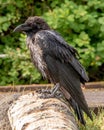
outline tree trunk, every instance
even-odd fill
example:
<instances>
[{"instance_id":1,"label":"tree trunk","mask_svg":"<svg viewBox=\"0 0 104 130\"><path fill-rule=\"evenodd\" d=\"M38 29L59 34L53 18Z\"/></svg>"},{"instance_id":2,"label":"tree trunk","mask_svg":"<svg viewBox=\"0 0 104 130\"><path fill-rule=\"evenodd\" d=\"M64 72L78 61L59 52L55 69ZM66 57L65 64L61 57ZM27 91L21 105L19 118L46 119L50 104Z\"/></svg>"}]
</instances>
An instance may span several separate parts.
<instances>
[{"instance_id":1,"label":"tree trunk","mask_svg":"<svg viewBox=\"0 0 104 130\"><path fill-rule=\"evenodd\" d=\"M41 94L35 92L31 92L31 93L24 95L20 96L10 107L8 111L8 115L12 129L13 130L78 130L78 128L74 118L70 111L69 107L62 101L58 100L60 99L52 98L48 98L46 99L40 98Z\"/></svg>"}]
</instances>

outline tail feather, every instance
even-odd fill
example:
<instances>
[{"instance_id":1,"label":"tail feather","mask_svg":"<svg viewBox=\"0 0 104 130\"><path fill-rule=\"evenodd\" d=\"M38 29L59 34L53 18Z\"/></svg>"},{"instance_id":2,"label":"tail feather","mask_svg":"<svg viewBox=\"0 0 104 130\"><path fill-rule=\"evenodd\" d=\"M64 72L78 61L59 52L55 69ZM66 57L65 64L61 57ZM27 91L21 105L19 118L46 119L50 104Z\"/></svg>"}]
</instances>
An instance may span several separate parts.
<instances>
[{"instance_id":1,"label":"tail feather","mask_svg":"<svg viewBox=\"0 0 104 130\"><path fill-rule=\"evenodd\" d=\"M86 121L84 119L83 113L81 109L78 105L74 100L75 99L70 98L68 101L73 109L75 113L77 116L77 117L81 124L85 125L86 123Z\"/></svg>"},{"instance_id":2,"label":"tail feather","mask_svg":"<svg viewBox=\"0 0 104 130\"><path fill-rule=\"evenodd\" d=\"M64 95L66 100L67 100L74 111L77 116L78 119L81 124L85 125L86 123L85 119L84 118L83 112L81 108L75 101L64 87L61 87L60 89L63 94ZM90 117L91 119L92 121L92 116Z\"/></svg>"},{"instance_id":3,"label":"tail feather","mask_svg":"<svg viewBox=\"0 0 104 130\"><path fill-rule=\"evenodd\" d=\"M80 107L91 119L92 121L92 116L88 108L88 105L86 101L83 93L81 87L80 82L80 78L78 74L76 72L71 66L62 64L61 71L59 69L60 86L62 86L70 95Z\"/></svg>"}]
</instances>

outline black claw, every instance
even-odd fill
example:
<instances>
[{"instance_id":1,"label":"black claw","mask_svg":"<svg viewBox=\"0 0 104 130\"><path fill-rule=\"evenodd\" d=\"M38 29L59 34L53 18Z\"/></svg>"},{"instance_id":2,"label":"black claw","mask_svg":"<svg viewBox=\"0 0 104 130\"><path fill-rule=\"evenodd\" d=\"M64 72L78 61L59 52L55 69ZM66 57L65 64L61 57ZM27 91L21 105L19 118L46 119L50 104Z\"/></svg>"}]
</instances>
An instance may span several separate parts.
<instances>
[{"instance_id":1,"label":"black claw","mask_svg":"<svg viewBox=\"0 0 104 130\"><path fill-rule=\"evenodd\" d=\"M54 98L54 95L50 94L48 94L42 93L40 96L40 98L46 99L49 98Z\"/></svg>"},{"instance_id":2,"label":"black claw","mask_svg":"<svg viewBox=\"0 0 104 130\"><path fill-rule=\"evenodd\" d=\"M51 94L51 90L49 89L42 89L42 91L40 92L44 93Z\"/></svg>"}]
</instances>

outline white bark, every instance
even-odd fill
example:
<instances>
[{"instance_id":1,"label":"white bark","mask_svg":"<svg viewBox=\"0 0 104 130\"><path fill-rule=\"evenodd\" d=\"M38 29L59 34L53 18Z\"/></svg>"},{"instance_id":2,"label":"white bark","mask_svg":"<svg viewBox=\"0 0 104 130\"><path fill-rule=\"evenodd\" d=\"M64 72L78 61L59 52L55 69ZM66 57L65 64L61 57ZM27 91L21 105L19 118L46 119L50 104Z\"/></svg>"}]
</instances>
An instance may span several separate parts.
<instances>
[{"instance_id":1,"label":"white bark","mask_svg":"<svg viewBox=\"0 0 104 130\"><path fill-rule=\"evenodd\" d=\"M31 92L31 93L19 97L19 99L14 102L11 106L8 111L8 115L12 129L13 130L78 130L78 128L74 118L70 111L69 107L66 104L59 100L55 98L50 98L44 99L39 96L42 95L35 92Z\"/></svg>"},{"instance_id":2,"label":"white bark","mask_svg":"<svg viewBox=\"0 0 104 130\"><path fill-rule=\"evenodd\" d=\"M20 95L19 93L17 94L18 93L13 94L7 93L6 94L4 97L0 92L0 130L11 130L11 128L8 117L7 112L9 108L13 102L13 101L17 99Z\"/></svg>"}]
</instances>

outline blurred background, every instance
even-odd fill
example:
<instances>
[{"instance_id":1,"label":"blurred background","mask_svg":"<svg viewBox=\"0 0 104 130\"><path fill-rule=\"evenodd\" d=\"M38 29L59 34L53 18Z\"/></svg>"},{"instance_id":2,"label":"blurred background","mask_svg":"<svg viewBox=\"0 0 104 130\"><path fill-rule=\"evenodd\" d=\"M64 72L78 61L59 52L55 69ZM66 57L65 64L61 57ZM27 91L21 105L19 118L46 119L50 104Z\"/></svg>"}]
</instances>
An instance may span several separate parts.
<instances>
[{"instance_id":1,"label":"blurred background","mask_svg":"<svg viewBox=\"0 0 104 130\"><path fill-rule=\"evenodd\" d=\"M77 49L80 56L80 61L86 69L91 81L100 81L104 80L104 0L27 0L0 0L0 85L26 84L37 83L45 83L47 82L43 81L42 77L38 71L36 70L31 62L28 49L27 48L25 42L26 38L25 34L13 33L13 29L18 25L24 22L29 16L33 16L37 15L43 17L48 23L51 27L53 29L59 32L64 38L68 43Z\"/></svg>"}]
</instances>

